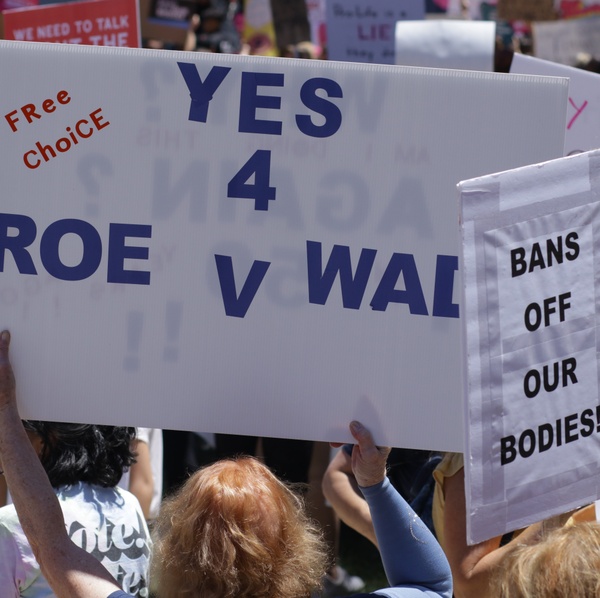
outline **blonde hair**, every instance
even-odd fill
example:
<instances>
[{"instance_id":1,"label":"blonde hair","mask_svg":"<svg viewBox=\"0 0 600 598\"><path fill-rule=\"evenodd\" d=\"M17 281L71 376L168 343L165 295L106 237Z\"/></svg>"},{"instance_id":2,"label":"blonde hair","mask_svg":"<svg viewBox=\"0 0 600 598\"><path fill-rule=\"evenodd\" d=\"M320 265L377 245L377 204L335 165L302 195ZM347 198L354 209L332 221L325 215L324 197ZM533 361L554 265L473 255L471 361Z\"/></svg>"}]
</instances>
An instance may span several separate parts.
<instances>
[{"instance_id":1,"label":"blonde hair","mask_svg":"<svg viewBox=\"0 0 600 598\"><path fill-rule=\"evenodd\" d=\"M492 594L501 598L597 598L600 594L600 524L594 523L577 523L569 527L562 527L552 532L538 544L518 546L507 556L495 581L496 591Z\"/></svg>"},{"instance_id":2,"label":"blonde hair","mask_svg":"<svg viewBox=\"0 0 600 598\"><path fill-rule=\"evenodd\" d=\"M201 470L192 476L176 495L164 502L156 522L151 575L153 589L160 598L199 596L207 598L306 598L318 587L327 566L327 552L321 534L306 514L302 500L264 465L255 459L245 457L235 460L223 460Z\"/></svg>"}]
</instances>

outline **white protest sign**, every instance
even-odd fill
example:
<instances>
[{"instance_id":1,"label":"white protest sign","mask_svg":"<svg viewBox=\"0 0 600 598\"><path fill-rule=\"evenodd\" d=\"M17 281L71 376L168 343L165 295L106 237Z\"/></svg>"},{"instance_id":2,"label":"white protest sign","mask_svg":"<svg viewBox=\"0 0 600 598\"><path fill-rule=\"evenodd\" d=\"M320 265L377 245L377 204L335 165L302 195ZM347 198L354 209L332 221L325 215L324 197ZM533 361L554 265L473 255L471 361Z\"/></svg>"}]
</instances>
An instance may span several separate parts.
<instances>
[{"instance_id":1,"label":"white protest sign","mask_svg":"<svg viewBox=\"0 0 600 598\"><path fill-rule=\"evenodd\" d=\"M511 66L511 73L568 77L570 81L569 88L569 103L566 126L565 149L565 155L577 152L600 148L600 75L572 67L567 66L516 53L513 58Z\"/></svg>"},{"instance_id":2,"label":"white protest sign","mask_svg":"<svg viewBox=\"0 0 600 598\"><path fill-rule=\"evenodd\" d=\"M428 20L426 21L400 21L396 23L395 34L396 46L396 56L395 63L399 65L484 71L494 71L495 22L452 20Z\"/></svg>"},{"instance_id":3,"label":"white protest sign","mask_svg":"<svg viewBox=\"0 0 600 598\"><path fill-rule=\"evenodd\" d=\"M532 23L532 27L535 57L571 66L576 64L578 53L585 52L595 56L600 55L600 36L598 32L600 28L600 17L585 18Z\"/></svg>"},{"instance_id":4,"label":"white protest sign","mask_svg":"<svg viewBox=\"0 0 600 598\"><path fill-rule=\"evenodd\" d=\"M425 0L362 0L350 3L342 0L326 0L327 42L328 59L335 60L366 63L395 64L395 23L401 20L416 20L425 18Z\"/></svg>"},{"instance_id":5,"label":"white protest sign","mask_svg":"<svg viewBox=\"0 0 600 598\"><path fill-rule=\"evenodd\" d=\"M0 74L5 85L0 104L0 148L3 188L0 222L0 325L11 328L23 413L26 417L339 441L348 440L347 424L353 417L365 421L382 443L445 450L462 450L458 255L459 239L456 181L491 171L562 155L564 134L558 115L566 111L568 81L561 79L224 55L4 42L0 44Z\"/></svg>"},{"instance_id":6,"label":"white protest sign","mask_svg":"<svg viewBox=\"0 0 600 598\"><path fill-rule=\"evenodd\" d=\"M326 15L325 0L306 0L307 14L310 26L312 43L318 46L322 49L326 44L327 40L326 23Z\"/></svg>"},{"instance_id":7,"label":"white protest sign","mask_svg":"<svg viewBox=\"0 0 600 598\"><path fill-rule=\"evenodd\" d=\"M462 206L464 317L468 404L466 408L467 429L466 484L469 541L476 543L597 500L600 495L600 408L598 380L599 266L595 257L600 246L600 151L595 151L463 182L459 185Z\"/></svg>"}]
</instances>

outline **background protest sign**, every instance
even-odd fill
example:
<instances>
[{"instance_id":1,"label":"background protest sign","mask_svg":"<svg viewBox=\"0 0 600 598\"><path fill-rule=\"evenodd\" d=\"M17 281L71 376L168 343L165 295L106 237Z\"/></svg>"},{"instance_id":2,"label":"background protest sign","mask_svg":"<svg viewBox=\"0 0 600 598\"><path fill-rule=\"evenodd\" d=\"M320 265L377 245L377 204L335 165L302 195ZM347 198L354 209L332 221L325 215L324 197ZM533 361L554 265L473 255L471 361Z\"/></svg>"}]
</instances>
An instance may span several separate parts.
<instances>
[{"instance_id":1,"label":"background protest sign","mask_svg":"<svg viewBox=\"0 0 600 598\"><path fill-rule=\"evenodd\" d=\"M548 76L560 76L569 78L569 105L567 115L565 145L565 155L580 151L585 151L600 148L600 95L600 75L580 69L559 64L520 54L514 54L511 66L511 72L515 73Z\"/></svg>"},{"instance_id":2,"label":"background protest sign","mask_svg":"<svg viewBox=\"0 0 600 598\"><path fill-rule=\"evenodd\" d=\"M560 16L567 19L575 19L592 16L600 16L600 3L596 0L556 0Z\"/></svg>"},{"instance_id":3,"label":"background protest sign","mask_svg":"<svg viewBox=\"0 0 600 598\"><path fill-rule=\"evenodd\" d=\"M520 20L529 21L548 21L556 18L556 13L554 5L554 0L497 0L497 10L499 18L506 21L516 21Z\"/></svg>"},{"instance_id":4,"label":"background protest sign","mask_svg":"<svg viewBox=\"0 0 600 598\"><path fill-rule=\"evenodd\" d=\"M8 10L3 13L4 40L51 42L103 46L140 47L140 33L138 4L136 0L90 0L86 1Z\"/></svg>"},{"instance_id":5,"label":"background protest sign","mask_svg":"<svg viewBox=\"0 0 600 598\"><path fill-rule=\"evenodd\" d=\"M600 150L463 182L459 185L462 205L464 317L468 402L465 410L467 422L466 490L469 541L476 543L591 502L598 498L600 485L600 408L598 380L598 327L600 313L597 287L600 270L595 257L600 246L599 212L600 175Z\"/></svg>"},{"instance_id":6,"label":"background protest sign","mask_svg":"<svg viewBox=\"0 0 600 598\"><path fill-rule=\"evenodd\" d=\"M0 10L6 10L14 8L19 8L25 6L31 6L39 4L39 0L0 0Z\"/></svg>"},{"instance_id":7,"label":"background protest sign","mask_svg":"<svg viewBox=\"0 0 600 598\"><path fill-rule=\"evenodd\" d=\"M0 162L4 186L0 225L0 325L11 328L23 416L33 418L345 441L348 421L356 417L370 426L381 443L459 451L463 446L458 263L459 239L456 182L467 177L562 155L565 127L556 125L567 106L567 81L562 79L210 54L5 42L0 44L0 72L6 88L0 100Z\"/></svg>"},{"instance_id":8,"label":"background protest sign","mask_svg":"<svg viewBox=\"0 0 600 598\"><path fill-rule=\"evenodd\" d=\"M327 42L326 19L326 4L325 0L306 0L307 14L309 20L311 33L311 41L321 48L325 47Z\"/></svg>"},{"instance_id":9,"label":"background protest sign","mask_svg":"<svg viewBox=\"0 0 600 598\"><path fill-rule=\"evenodd\" d=\"M278 51L272 12L270 0L247 0L244 7L244 38L250 47L253 54L267 56L277 56Z\"/></svg>"},{"instance_id":10,"label":"background protest sign","mask_svg":"<svg viewBox=\"0 0 600 598\"><path fill-rule=\"evenodd\" d=\"M425 19L425 0L364 0L350 3L339 0L333 0L326 3L327 38L327 50L329 59L334 60L368 63L395 64L395 26L397 21Z\"/></svg>"},{"instance_id":11,"label":"background protest sign","mask_svg":"<svg viewBox=\"0 0 600 598\"><path fill-rule=\"evenodd\" d=\"M183 47L188 32L190 12L190 9L184 5L180 5L177 0L139 0L141 26L142 38L149 40L158 40L163 42L170 43Z\"/></svg>"},{"instance_id":12,"label":"background protest sign","mask_svg":"<svg viewBox=\"0 0 600 598\"><path fill-rule=\"evenodd\" d=\"M563 20L544 22L532 22L532 27L535 57L571 66L576 66L577 55L582 52L586 52L594 56L600 55L600 37L598 33L600 25L600 17L592 17L588 18Z\"/></svg>"},{"instance_id":13,"label":"background protest sign","mask_svg":"<svg viewBox=\"0 0 600 598\"><path fill-rule=\"evenodd\" d=\"M494 70L495 22L451 20L428 20L426 21L397 21L395 31L395 63L399 65L486 71L490 72Z\"/></svg>"}]
</instances>

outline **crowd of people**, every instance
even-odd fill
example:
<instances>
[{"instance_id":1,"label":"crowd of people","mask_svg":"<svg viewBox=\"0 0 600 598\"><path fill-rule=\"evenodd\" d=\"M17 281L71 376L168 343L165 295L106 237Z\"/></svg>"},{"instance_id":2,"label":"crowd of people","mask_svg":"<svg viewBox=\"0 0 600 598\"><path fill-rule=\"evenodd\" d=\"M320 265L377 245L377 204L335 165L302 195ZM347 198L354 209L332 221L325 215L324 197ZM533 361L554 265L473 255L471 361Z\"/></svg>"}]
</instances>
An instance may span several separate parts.
<instances>
[{"instance_id":1,"label":"crowd of people","mask_svg":"<svg viewBox=\"0 0 600 598\"><path fill-rule=\"evenodd\" d=\"M246 446L239 446L233 436L219 439L224 456L188 476L185 482L163 499L157 511L143 510L134 494L119 487L125 472L135 466L139 444L133 428L22 421L18 413L16 383L9 357L10 332L0 334L0 470L13 503L0 508L0 585L2 596L41 596L107 598L203 596L209 598L310 598L319 595L333 560L320 523L308 514L304 484L290 483L286 461L305 460L310 453L302 441L286 447L273 439L262 439L265 447L276 446L275 470L255 455L258 439L245 438ZM341 446L322 477L323 492L340 519L376 544L390 586L367 593L352 594L357 597L529 598L592 597L600 595L600 529L593 506L539 523L517 533L471 546L467 545L463 455L380 448L363 425L355 421L349 424L355 444Z\"/></svg>"},{"instance_id":2,"label":"crowd of people","mask_svg":"<svg viewBox=\"0 0 600 598\"><path fill-rule=\"evenodd\" d=\"M163 500L157 513L144 512L134 494L119 487L125 471L136 464L135 428L21 421L17 405L16 383L9 357L10 332L0 333L0 470L13 502L0 509L0 586L3 596L57 596L95 598L200 596L209 598L309 598L319 595L333 558L319 522L310 517L302 485L285 480L285 457L294 462L294 450L279 450L276 457L280 465L276 471L251 454L244 454L231 438L220 439L231 454L199 469ZM538 523L507 538L495 538L470 547L466 541L463 455L378 448L369 431L359 422L349 423L356 444L343 446L329 464L322 480L323 491L341 520L370 539L379 549L389 586L353 596L491 598L593 597L600 595L600 533L593 506ZM253 453L257 445L248 438L245 453Z\"/></svg>"},{"instance_id":3,"label":"crowd of people","mask_svg":"<svg viewBox=\"0 0 600 598\"><path fill-rule=\"evenodd\" d=\"M153 526L154 531L150 569L150 590L161 598L173 596L240 597L308 597L319 588L328 565L327 548L320 531L306 513L302 497L253 456L221 460L194 473L177 492L163 502ZM72 485L54 487L47 470L52 462L44 458L47 451L57 454L70 446L54 436L42 441L37 432L28 434L18 414L15 379L9 359L10 333L4 330L0 337L0 463L23 534L47 583L58 597L117 598L149 595L147 586L132 592L122 590L121 568L112 576L101 553L87 550L92 546L144 549L145 539L131 534L127 523L113 523L105 513L108 503L123 507L127 501L124 491L90 506L102 526L111 527L111 535L95 535L93 530L86 529L82 548L72 540L61 503L61 493ZM390 586L369 595L393 597L424 596L452 597L452 580L448 562L435 538L385 476L389 449L376 446L369 431L358 422L352 422L349 429L356 441L351 454L353 477L372 512L372 521ZM90 477L88 473L98 461L114 461L106 453L101 456L95 448L113 435L129 434L128 429L94 429L95 441L71 444L69 456L64 460L73 467L86 460L87 464L77 476L93 495L105 488L114 490L121 468L132 460L127 450L116 459L117 466L110 476ZM28 587L22 588L18 564L15 568L14 595L27 596ZM9 564L19 560L16 554Z\"/></svg>"},{"instance_id":4,"label":"crowd of people","mask_svg":"<svg viewBox=\"0 0 600 598\"><path fill-rule=\"evenodd\" d=\"M211 598L308 598L352 595L359 597L527 598L600 597L600 528L593 505L476 545L467 544L464 463L462 454L379 447L361 422L349 423L355 443L334 448L308 441L216 435L210 463L187 464L188 434L122 427L22 421L18 412L16 383L9 358L10 332L0 335L0 597L170 598L192 596ZM255 50L242 42L236 22L238 2L200 0L188 3L193 6L185 50L251 54ZM348 573L339 563L339 521L370 540L379 551L389 586L363 593L363 580ZM280 49L282 57L326 58L325 50L303 41ZM496 71L508 71L512 48L497 46ZM582 56L581 69L598 70L598 61Z\"/></svg>"},{"instance_id":5,"label":"crowd of people","mask_svg":"<svg viewBox=\"0 0 600 598\"><path fill-rule=\"evenodd\" d=\"M327 47L305 39L291 43L279 43L276 38L271 39L263 32L249 33L244 30L244 2L240 0L179 0L179 4L186 7L189 13L187 36L182 44L165 44L160 40L144 40L144 44L154 48L167 47L171 49L190 51L253 55L275 55L288 58L317 59L326 60L328 56ZM494 56L494 71L509 73L512 59L515 52L531 55L535 50L531 27L526 21L507 22L499 20L501 26L497 27ZM574 66L591 72L600 73L600 57L582 51L577 54ZM426 0L427 12L435 14L442 11L434 0ZM463 12L468 12L468 2L463 0ZM305 32L309 33L310 28L307 21ZM495 17L493 9L487 18ZM488 8L494 8L495 2L489 4Z\"/></svg>"}]
</instances>

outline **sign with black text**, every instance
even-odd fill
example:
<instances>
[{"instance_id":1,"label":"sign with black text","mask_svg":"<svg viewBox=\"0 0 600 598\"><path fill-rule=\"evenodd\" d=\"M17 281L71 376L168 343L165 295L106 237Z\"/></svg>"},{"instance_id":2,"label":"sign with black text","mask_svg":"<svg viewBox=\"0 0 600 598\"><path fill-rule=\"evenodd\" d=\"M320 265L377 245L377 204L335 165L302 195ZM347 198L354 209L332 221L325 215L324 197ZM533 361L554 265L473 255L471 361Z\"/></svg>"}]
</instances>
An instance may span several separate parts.
<instances>
[{"instance_id":1,"label":"sign with black text","mask_svg":"<svg viewBox=\"0 0 600 598\"><path fill-rule=\"evenodd\" d=\"M600 477L600 406L598 382L600 303L598 296L600 233L600 150L460 183L462 205L464 318L468 404L466 408L467 454L465 458L469 540L477 543L597 500Z\"/></svg>"}]
</instances>

